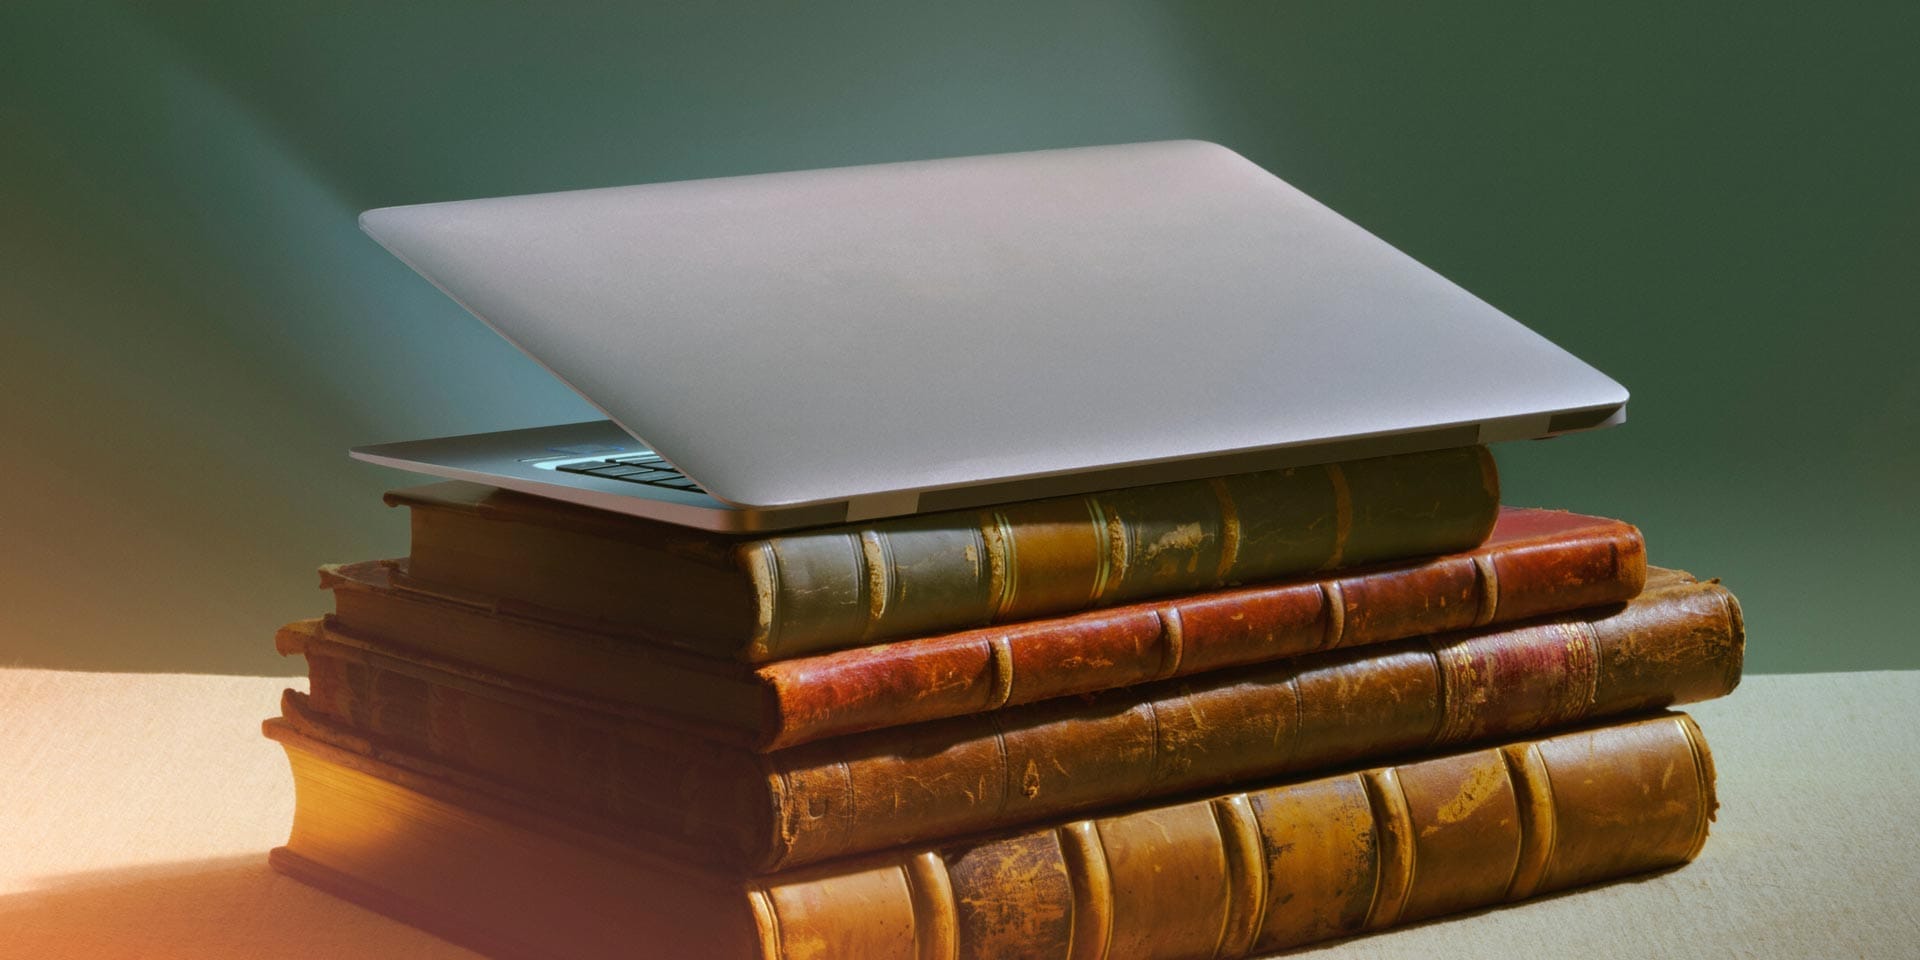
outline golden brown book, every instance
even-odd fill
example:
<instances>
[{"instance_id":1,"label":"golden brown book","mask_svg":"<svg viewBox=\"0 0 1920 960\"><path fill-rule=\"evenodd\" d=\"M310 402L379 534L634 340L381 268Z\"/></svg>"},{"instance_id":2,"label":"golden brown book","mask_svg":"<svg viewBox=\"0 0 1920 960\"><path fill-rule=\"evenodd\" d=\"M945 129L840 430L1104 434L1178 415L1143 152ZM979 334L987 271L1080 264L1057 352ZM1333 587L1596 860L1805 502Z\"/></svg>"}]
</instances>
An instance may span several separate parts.
<instances>
[{"instance_id":1,"label":"golden brown book","mask_svg":"<svg viewBox=\"0 0 1920 960\"><path fill-rule=\"evenodd\" d=\"M666 725L584 709L469 669L458 672L411 658L407 651L347 642L312 620L292 625L277 637L282 650L308 658L312 694L287 696L287 718L309 736L406 765L416 756L470 772L549 804L597 812L636 837L664 834L703 844L713 857L759 870L779 869L935 837L961 835L1255 779L1340 766L1407 752L1511 736L1724 695L1739 681L1743 644L1737 604L1726 590L1675 571L1655 570L1647 592L1622 607L1494 631L1413 639L936 722L874 731L764 754L707 741Z\"/></svg>"},{"instance_id":2,"label":"golden brown book","mask_svg":"<svg viewBox=\"0 0 1920 960\"><path fill-rule=\"evenodd\" d=\"M758 878L713 868L692 849L640 848L464 786L307 739L280 720L266 721L265 733L285 746L296 776L296 814L289 842L271 857L278 870L499 957L902 958L1062 958L1236 957L1402 924L1685 863L1700 851L1715 809L1713 768L1705 742L1690 717L1667 715L1285 785L1258 788L979 839L925 845Z\"/></svg>"},{"instance_id":3,"label":"golden brown book","mask_svg":"<svg viewBox=\"0 0 1920 960\"><path fill-rule=\"evenodd\" d=\"M637 631L714 656L758 662L1000 622L1008 622L1303 573L1468 549L1486 539L1498 511L1497 471L1486 447L1468 447L1155 485L908 517L757 535L721 535L463 483L441 483L389 493L387 502L411 508L411 578L418 589L481 593L533 616L619 632Z\"/></svg>"}]
</instances>

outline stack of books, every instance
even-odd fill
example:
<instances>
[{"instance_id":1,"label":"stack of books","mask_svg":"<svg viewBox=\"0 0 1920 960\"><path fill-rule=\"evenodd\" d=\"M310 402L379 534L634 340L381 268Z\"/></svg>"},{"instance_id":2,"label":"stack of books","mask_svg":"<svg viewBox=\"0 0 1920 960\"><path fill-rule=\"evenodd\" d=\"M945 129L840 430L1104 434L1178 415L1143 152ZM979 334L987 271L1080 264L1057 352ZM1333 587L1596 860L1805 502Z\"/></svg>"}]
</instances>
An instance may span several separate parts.
<instances>
[{"instance_id":1,"label":"stack of books","mask_svg":"<svg viewBox=\"0 0 1920 960\"><path fill-rule=\"evenodd\" d=\"M482 951L511 957L1235 957L1369 931L1684 863L1700 851L1715 806L1711 758L1695 724L1666 707L1726 695L1738 681L1744 640L1737 603L1718 584L1647 566L1639 531L1617 520L1502 506L1488 450L1471 447L757 536L712 534L456 482L390 493L412 516L410 557L325 568L336 612L282 629L278 648L307 658L311 692L290 692L265 732L288 750L299 798L290 842L272 855L279 870Z\"/></svg>"}]
</instances>

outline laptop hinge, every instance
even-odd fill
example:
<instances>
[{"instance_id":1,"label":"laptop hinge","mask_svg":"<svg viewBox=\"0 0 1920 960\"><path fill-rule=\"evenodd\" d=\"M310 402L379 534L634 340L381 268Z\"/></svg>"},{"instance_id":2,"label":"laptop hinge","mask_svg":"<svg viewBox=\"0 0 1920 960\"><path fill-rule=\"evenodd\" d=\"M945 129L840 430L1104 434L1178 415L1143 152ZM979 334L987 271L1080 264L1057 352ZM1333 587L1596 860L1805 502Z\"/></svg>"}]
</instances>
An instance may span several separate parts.
<instances>
[{"instance_id":1,"label":"laptop hinge","mask_svg":"<svg viewBox=\"0 0 1920 960\"><path fill-rule=\"evenodd\" d=\"M850 522L915 513L918 509L919 493L914 491L870 495L850 498L847 502L846 520Z\"/></svg>"}]
</instances>

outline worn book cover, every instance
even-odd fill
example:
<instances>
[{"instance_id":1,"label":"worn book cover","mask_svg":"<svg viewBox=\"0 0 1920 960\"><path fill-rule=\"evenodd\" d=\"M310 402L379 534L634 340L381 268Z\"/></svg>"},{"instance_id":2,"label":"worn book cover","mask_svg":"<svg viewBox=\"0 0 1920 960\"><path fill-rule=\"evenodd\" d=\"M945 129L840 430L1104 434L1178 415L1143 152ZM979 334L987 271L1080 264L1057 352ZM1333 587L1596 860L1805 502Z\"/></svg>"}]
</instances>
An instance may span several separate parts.
<instances>
[{"instance_id":1,"label":"worn book cover","mask_svg":"<svg viewBox=\"0 0 1920 960\"><path fill-rule=\"evenodd\" d=\"M460 776L402 767L308 738L283 720L268 720L264 731L286 748L298 787L290 841L271 858L282 872L495 956L521 958L681 957L880 960L1061 958L1238 957L1409 923L1685 863L1699 853L1715 810L1713 765L1700 731L1685 714L1668 714L1297 782L1239 788L1222 794L962 840L916 842L892 851L757 878L714 866L694 848L672 850L627 844L593 828L476 790Z\"/></svg>"},{"instance_id":2,"label":"worn book cover","mask_svg":"<svg viewBox=\"0 0 1920 960\"><path fill-rule=\"evenodd\" d=\"M307 736L376 756L425 757L552 803L594 811L639 836L670 834L756 870L773 870L934 837L959 835L1227 784L1550 728L1724 695L1738 682L1744 641L1738 606L1724 587L1657 569L1645 593L1623 606L1518 626L1372 645L941 721L878 730L766 753L715 743L680 728L579 708L470 672L454 673L394 651L338 642L324 625L308 620L281 631L280 648L308 658L311 694L289 693L286 718Z\"/></svg>"},{"instance_id":3,"label":"worn book cover","mask_svg":"<svg viewBox=\"0 0 1920 960\"><path fill-rule=\"evenodd\" d=\"M422 589L449 588L492 596L533 616L617 631L639 630L711 655L761 662L898 638L1029 619L1303 573L1464 550L1486 539L1498 511L1497 471L1486 447L1460 448L1237 475L757 536L721 535L463 483L441 483L389 493L388 502L411 508L411 577Z\"/></svg>"},{"instance_id":4,"label":"worn book cover","mask_svg":"<svg viewBox=\"0 0 1920 960\"><path fill-rule=\"evenodd\" d=\"M865 730L947 718L1308 653L1496 624L1623 601L1640 592L1646 578L1645 549L1638 530L1620 521L1549 510L1503 508L1488 541L1466 552L875 645L751 665L695 654L650 637L566 627L521 615L489 596L441 591L437 596L402 587L404 561L379 561L324 568L321 583L335 594L336 614L326 624L334 641L377 649L406 649L455 673L475 668L510 684L607 712L682 719L721 739L766 751Z\"/></svg>"}]
</instances>

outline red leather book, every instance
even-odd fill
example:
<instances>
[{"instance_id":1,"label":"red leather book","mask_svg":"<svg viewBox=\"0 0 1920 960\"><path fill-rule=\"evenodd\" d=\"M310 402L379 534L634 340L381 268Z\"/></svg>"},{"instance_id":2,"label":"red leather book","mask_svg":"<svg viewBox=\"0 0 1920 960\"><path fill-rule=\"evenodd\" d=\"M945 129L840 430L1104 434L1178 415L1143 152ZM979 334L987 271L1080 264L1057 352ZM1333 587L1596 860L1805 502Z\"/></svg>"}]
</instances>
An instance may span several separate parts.
<instances>
[{"instance_id":1,"label":"red leather book","mask_svg":"<svg viewBox=\"0 0 1920 960\"><path fill-rule=\"evenodd\" d=\"M401 764L418 756L536 796L561 809L589 811L624 822L635 835L666 835L698 844L714 858L775 870L932 838L955 836L1223 785L1533 731L1722 696L1738 682L1744 638L1737 604L1725 589L1674 571L1655 571L1645 594L1626 604L1519 626L1378 644L935 722L882 729L769 753L727 747L655 725L564 704L480 677L455 675L385 652L342 644L313 620L289 626L278 637L282 649L308 658L311 695L288 693L285 716L308 736Z\"/></svg>"},{"instance_id":2,"label":"red leather book","mask_svg":"<svg viewBox=\"0 0 1920 960\"><path fill-rule=\"evenodd\" d=\"M1327 650L1502 623L1627 600L1641 591L1646 575L1644 543L1635 527L1619 521L1548 510L1504 508L1484 545L1462 553L908 640L750 666L689 653L638 635L597 633L503 612L492 598L474 594L426 594L394 585L396 562L362 563L324 569L321 582L335 592L337 612L327 623L335 642L403 650L452 674L475 670L547 698L657 723L690 725L706 736L766 751L860 731L947 718Z\"/></svg>"}]
</instances>

